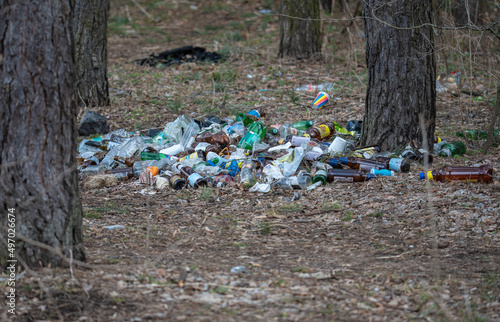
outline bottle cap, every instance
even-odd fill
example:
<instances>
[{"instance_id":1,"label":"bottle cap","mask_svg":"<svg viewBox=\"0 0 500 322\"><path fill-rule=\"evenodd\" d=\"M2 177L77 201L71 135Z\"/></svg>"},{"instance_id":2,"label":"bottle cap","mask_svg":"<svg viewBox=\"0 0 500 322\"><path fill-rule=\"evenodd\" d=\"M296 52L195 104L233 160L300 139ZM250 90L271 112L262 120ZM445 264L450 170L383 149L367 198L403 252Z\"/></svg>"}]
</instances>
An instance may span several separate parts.
<instances>
[{"instance_id":1,"label":"bottle cap","mask_svg":"<svg viewBox=\"0 0 500 322\"><path fill-rule=\"evenodd\" d=\"M421 172L423 173L420 173L420 178L421 180L425 179L425 173Z\"/></svg>"},{"instance_id":2,"label":"bottle cap","mask_svg":"<svg viewBox=\"0 0 500 322\"><path fill-rule=\"evenodd\" d=\"M333 167L335 167L341 164L340 160L338 160L333 158L329 160L329 164Z\"/></svg>"}]
</instances>

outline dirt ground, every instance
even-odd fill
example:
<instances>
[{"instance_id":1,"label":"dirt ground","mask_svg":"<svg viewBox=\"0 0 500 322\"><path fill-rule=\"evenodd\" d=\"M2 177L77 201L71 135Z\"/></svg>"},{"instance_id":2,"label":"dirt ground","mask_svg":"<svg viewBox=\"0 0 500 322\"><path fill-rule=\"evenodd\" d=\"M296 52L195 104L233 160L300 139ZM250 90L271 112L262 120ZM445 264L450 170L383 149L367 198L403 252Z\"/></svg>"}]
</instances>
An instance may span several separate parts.
<instances>
[{"instance_id":1,"label":"dirt ground","mask_svg":"<svg viewBox=\"0 0 500 322\"><path fill-rule=\"evenodd\" d=\"M382 320L448 320L489 321L500 319L500 178L500 148L494 146L486 156L479 152L482 141L466 140L468 151L465 156L450 158L436 157L432 169L447 165L470 166L488 164L495 168L494 182L490 184L458 183L428 183L417 178L424 165L413 164L410 173L353 184L330 184L312 191L252 193L235 186L221 189L155 190L130 180L111 188L81 191L87 267L44 269L25 273L20 277L16 319L20 321L60 320L103 321L186 320L204 321L305 320L377 321ZM266 124L312 119L316 122L333 119L343 126L348 120L362 120L367 79L361 23L325 20L325 42L322 60L279 60L276 55L279 36L278 17L260 12L264 8L276 12L277 4L271 1L139 1L147 15L132 1L112 1L109 25L109 76L112 105L94 109L107 117L112 129L138 130L164 126L184 112L200 120L209 115L228 116L257 107L264 107L268 112ZM455 66L452 55L446 63L438 54L438 71L461 70L465 85L484 94L480 97L460 94L453 87L437 96L437 134L448 141L456 139L455 131L473 128L487 129L496 94L495 85L488 73L496 70L469 69L469 64ZM197 45L227 55L222 63L193 63L161 68L138 66L132 60L185 45ZM314 94L291 90L306 84L319 84L331 81L335 87L331 101L323 110L313 110L309 107ZM105 230L106 225L124 225L125 229ZM489 54L488 66L499 58Z\"/></svg>"}]
</instances>

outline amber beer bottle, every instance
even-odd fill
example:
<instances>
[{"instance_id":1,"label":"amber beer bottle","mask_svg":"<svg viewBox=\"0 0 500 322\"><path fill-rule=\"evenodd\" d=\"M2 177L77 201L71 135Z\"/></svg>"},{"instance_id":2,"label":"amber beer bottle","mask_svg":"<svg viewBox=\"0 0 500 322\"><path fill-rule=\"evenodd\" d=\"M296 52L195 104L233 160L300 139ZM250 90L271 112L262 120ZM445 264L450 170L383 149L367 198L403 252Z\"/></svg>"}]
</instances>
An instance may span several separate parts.
<instances>
[{"instance_id":1,"label":"amber beer bottle","mask_svg":"<svg viewBox=\"0 0 500 322\"><path fill-rule=\"evenodd\" d=\"M194 188L197 188L201 186L206 186L207 182L205 178L204 178L199 174L194 171L191 167L185 166L178 164L177 167L180 173L180 176L186 179L189 185Z\"/></svg>"},{"instance_id":2,"label":"amber beer bottle","mask_svg":"<svg viewBox=\"0 0 500 322\"><path fill-rule=\"evenodd\" d=\"M311 127L306 130L306 134L307 134L312 138L320 140L327 138L334 134L335 130L334 124L331 122L324 122L324 123L314 126Z\"/></svg>"},{"instance_id":3,"label":"amber beer bottle","mask_svg":"<svg viewBox=\"0 0 500 322\"><path fill-rule=\"evenodd\" d=\"M478 167L458 167L446 166L439 169L427 172L427 174L424 173L420 173L420 179L426 179L433 180L442 182L453 181L459 181L478 182L491 183L493 180L493 168L488 165Z\"/></svg>"},{"instance_id":4,"label":"amber beer bottle","mask_svg":"<svg viewBox=\"0 0 500 322\"><path fill-rule=\"evenodd\" d=\"M359 170L349 169L339 169L333 168L328 170L327 175L327 182L360 182L367 181L376 177L374 174L368 173Z\"/></svg>"},{"instance_id":5,"label":"amber beer bottle","mask_svg":"<svg viewBox=\"0 0 500 322\"><path fill-rule=\"evenodd\" d=\"M128 166L129 167L133 167L134 163L138 160L137 159L136 157L131 157L127 158L118 156L115 156L114 159L115 160L120 162Z\"/></svg>"},{"instance_id":6,"label":"amber beer bottle","mask_svg":"<svg viewBox=\"0 0 500 322\"><path fill-rule=\"evenodd\" d=\"M105 171L105 174L111 174L116 176L120 179L129 179L133 177L134 173L132 168L120 168L118 169L114 169Z\"/></svg>"}]
</instances>

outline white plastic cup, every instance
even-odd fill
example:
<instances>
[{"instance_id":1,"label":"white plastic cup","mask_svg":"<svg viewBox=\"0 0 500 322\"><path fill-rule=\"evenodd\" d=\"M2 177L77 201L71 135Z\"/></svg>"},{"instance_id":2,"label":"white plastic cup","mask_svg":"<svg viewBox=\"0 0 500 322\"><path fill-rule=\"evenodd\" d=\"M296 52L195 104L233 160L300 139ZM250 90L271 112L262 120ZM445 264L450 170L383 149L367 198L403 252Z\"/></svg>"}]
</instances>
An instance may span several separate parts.
<instances>
[{"instance_id":1,"label":"white plastic cup","mask_svg":"<svg viewBox=\"0 0 500 322\"><path fill-rule=\"evenodd\" d=\"M332 143L330 145L328 150L330 154L335 153L339 153L344 152L348 143L348 141L340 137L336 137Z\"/></svg>"}]
</instances>

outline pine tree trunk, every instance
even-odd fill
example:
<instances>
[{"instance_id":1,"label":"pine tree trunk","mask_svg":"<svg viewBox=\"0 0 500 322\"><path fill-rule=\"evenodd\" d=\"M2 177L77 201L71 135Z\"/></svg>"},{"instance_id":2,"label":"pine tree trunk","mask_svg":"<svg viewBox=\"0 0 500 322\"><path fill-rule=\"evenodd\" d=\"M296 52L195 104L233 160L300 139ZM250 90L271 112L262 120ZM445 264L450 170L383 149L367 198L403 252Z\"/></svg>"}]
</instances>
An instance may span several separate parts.
<instances>
[{"instance_id":1,"label":"pine tree trunk","mask_svg":"<svg viewBox=\"0 0 500 322\"><path fill-rule=\"evenodd\" d=\"M320 54L321 50L321 31L319 3L317 0L280 0L280 34L279 57L289 56L299 58L309 57Z\"/></svg>"},{"instance_id":2,"label":"pine tree trunk","mask_svg":"<svg viewBox=\"0 0 500 322\"><path fill-rule=\"evenodd\" d=\"M408 145L423 147L425 138L428 147L432 147L435 127L436 110L435 106L436 96L436 67L433 49L433 32L431 28L421 24L431 23L431 0L420 1L404 0L363 0L364 24L366 39L366 58L368 70L368 83L361 145L377 145L383 150L391 150ZM426 138L422 137L421 117L423 119Z\"/></svg>"},{"instance_id":3,"label":"pine tree trunk","mask_svg":"<svg viewBox=\"0 0 500 322\"><path fill-rule=\"evenodd\" d=\"M74 23L75 37L76 61L76 73L77 101L80 106L105 106L109 105L109 92L107 74L107 32L108 0L76 0Z\"/></svg>"},{"instance_id":4,"label":"pine tree trunk","mask_svg":"<svg viewBox=\"0 0 500 322\"><path fill-rule=\"evenodd\" d=\"M85 257L82 242L82 214L76 167L76 107L72 15L74 2L63 0L43 1L19 0L12 4L7 0L0 0L0 84L0 223L3 229L7 227L7 208L14 208L16 239L20 235L61 250L66 256L81 260ZM49 266L60 266L63 260L53 253L17 239L16 250L17 258L24 260L30 267ZM7 258L6 247L0 247L0 263L5 266ZM7 232L0 228L1 240L6 240Z\"/></svg>"}]
</instances>

